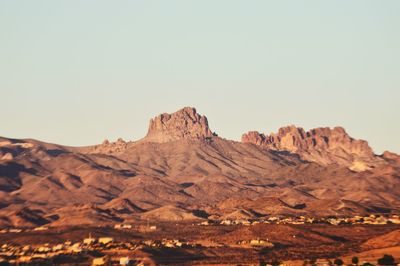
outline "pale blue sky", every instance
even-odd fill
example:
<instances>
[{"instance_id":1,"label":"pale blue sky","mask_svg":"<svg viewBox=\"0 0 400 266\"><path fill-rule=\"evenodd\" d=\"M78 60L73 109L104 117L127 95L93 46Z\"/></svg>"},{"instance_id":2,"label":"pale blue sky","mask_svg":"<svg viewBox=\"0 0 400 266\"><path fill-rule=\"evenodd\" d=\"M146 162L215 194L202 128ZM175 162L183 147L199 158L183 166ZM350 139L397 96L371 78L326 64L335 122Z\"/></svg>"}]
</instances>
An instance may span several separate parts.
<instances>
[{"instance_id":1,"label":"pale blue sky","mask_svg":"<svg viewBox=\"0 0 400 266\"><path fill-rule=\"evenodd\" d=\"M131 1L82 1L0 0L0 76L1 114L0 135L18 138L29 137L69 145L86 145L99 143L106 138L113 140L119 137L129 140L139 139L146 134L149 118L163 112L172 112L185 106L193 106L209 118L210 126L222 137L239 140L242 133L253 130L269 133L284 125L293 124L306 128L342 125L354 137L368 140L377 153L387 150L400 152L400 1L337 0L333 1L235 1L231 0Z\"/></svg>"}]
</instances>

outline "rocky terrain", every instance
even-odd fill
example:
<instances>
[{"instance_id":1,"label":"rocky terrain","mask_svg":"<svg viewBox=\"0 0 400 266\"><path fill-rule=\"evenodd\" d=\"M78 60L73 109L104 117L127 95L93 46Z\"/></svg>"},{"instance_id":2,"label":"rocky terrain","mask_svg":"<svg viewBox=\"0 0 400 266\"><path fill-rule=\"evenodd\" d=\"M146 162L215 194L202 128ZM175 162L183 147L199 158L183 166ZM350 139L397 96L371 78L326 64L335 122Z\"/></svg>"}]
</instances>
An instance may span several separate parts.
<instances>
[{"instance_id":1,"label":"rocky terrain","mask_svg":"<svg viewBox=\"0 0 400 266\"><path fill-rule=\"evenodd\" d=\"M150 121L149 129L147 135L142 141L161 143L184 139L195 139L199 140L212 137L213 135L209 127L207 118L198 114L194 108L187 107L171 115L166 113L159 115Z\"/></svg>"},{"instance_id":2,"label":"rocky terrain","mask_svg":"<svg viewBox=\"0 0 400 266\"><path fill-rule=\"evenodd\" d=\"M312 129L306 132L303 128L292 126L288 126L279 129L278 133L269 135L265 135L255 131L250 132L242 136L242 142L247 143L252 143L269 149L299 154L303 160L315 162L321 165L337 164L350 167L352 170L361 171L369 169L379 161L366 141L362 140L356 140L350 137L342 127L328 128L318 128Z\"/></svg>"},{"instance_id":3,"label":"rocky terrain","mask_svg":"<svg viewBox=\"0 0 400 266\"><path fill-rule=\"evenodd\" d=\"M265 135L254 131L244 134L241 142L227 140L217 136L210 130L206 116L199 115L194 108L185 108L171 114L163 114L151 120L148 133L143 139L136 141L106 141L99 145L84 147L69 147L28 139L20 140L0 137L0 227L19 226L90 224L104 224L136 220L184 220L235 217L255 218L273 215L308 215L317 216L366 214L370 213L391 214L400 212L400 156L386 151L383 155L376 155L365 141L351 138L343 128L319 128L308 131L292 126L281 128L276 135Z\"/></svg>"}]
</instances>

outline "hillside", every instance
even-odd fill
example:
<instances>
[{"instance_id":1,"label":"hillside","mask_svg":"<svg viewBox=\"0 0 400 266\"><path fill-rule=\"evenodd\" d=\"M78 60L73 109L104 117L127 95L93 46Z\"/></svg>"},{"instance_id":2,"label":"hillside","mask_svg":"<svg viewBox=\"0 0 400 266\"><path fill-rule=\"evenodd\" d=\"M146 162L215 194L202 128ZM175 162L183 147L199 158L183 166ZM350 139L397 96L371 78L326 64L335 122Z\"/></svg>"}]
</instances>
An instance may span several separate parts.
<instances>
[{"instance_id":1,"label":"hillside","mask_svg":"<svg viewBox=\"0 0 400 266\"><path fill-rule=\"evenodd\" d=\"M163 114L151 120L147 136L137 141L106 141L99 145L84 147L69 147L32 140L23 140L0 138L0 226L32 226L44 224L62 225L84 222L88 224L120 222L131 219L155 219L168 220L238 217L259 217L271 215L313 215L318 216L400 212L400 156L387 152L381 156L375 155L366 141L352 139L342 128L326 129L316 129L309 132L293 127L282 128L276 136L267 136L255 132L244 135L242 142L228 140L215 136L209 127L207 118L198 114L194 108L185 108L172 114Z\"/></svg>"}]
</instances>

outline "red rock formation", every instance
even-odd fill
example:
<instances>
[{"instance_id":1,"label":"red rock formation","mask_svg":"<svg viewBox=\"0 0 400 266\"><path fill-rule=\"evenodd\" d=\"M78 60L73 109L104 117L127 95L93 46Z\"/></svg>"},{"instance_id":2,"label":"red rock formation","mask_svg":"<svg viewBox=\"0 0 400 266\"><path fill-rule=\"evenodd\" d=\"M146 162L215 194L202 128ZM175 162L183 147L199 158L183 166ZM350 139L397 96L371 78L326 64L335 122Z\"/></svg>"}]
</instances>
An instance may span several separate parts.
<instances>
[{"instance_id":1,"label":"red rock formation","mask_svg":"<svg viewBox=\"0 0 400 266\"><path fill-rule=\"evenodd\" d=\"M110 142L108 139L104 140L102 144L96 145L91 149L89 153L94 153L113 154L118 153L124 151L127 147L129 143L129 142L124 141L122 138L120 138L115 142Z\"/></svg>"},{"instance_id":2,"label":"red rock formation","mask_svg":"<svg viewBox=\"0 0 400 266\"><path fill-rule=\"evenodd\" d=\"M155 142L160 143L172 141L182 139L202 139L213 136L213 134L209 128L207 118L198 114L195 108L186 107L176 112L171 114L164 113L158 116L153 119L151 119L147 135L144 140L148 142Z\"/></svg>"},{"instance_id":3,"label":"red rock formation","mask_svg":"<svg viewBox=\"0 0 400 266\"><path fill-rule=\"evenodd\" d=\"M247 143L251 143L275 150L286 151L299 154L305 160L316 162L325 165L335 163L348 166L351 168L353 164L357 163L357 170L363 169L364 170L368 168L367 164L375 159L376 157L366 141L362 140L357 140L350 137L342 127L336 127L332 129L327 127L311 129L307 133L303 128L292 126L288 126L279 129L277 134L266 135L253 131L242 136L242 142Z\"/></svg>"},{"instance_id":4,"label":"red rock formation","mask_svg":"<svg viewBox=\"0 0 400 266\"><path fill-rule=\"evenodd\" d=\"M382 158L386 160L387 161L398 164L399 166L400 164L400 155L397 154L389 151L386 151L382 154Z\"/></svg>"}]
</instances>

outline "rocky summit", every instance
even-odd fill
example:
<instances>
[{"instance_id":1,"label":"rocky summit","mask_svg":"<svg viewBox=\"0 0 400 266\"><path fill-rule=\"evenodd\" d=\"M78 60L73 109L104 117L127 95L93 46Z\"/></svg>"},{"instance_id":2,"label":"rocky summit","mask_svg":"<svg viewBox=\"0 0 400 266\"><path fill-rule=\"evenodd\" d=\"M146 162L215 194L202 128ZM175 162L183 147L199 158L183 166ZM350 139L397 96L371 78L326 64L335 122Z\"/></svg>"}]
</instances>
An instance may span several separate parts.
<instances>
[{"instance_id":1,"label":"rocky summit","mask_svg":"<svg viewBox=\"0 0 400 266\"><path fill-rule=\"evenodd\" d=\"M197 113L196 108L186 107L176 112L171 114L164 113L150 120L150 123L147 135L144 140L150 142L155 142L160 143L182 139L204 139L214 136L209 127L207 118Z\"/></svg>"},{"instance_id":2,"label":"rocky summit","mask_svg":"<svg viewBox=\"0 0 400 266\"><path fill-rule=\"evenodd\" d=\"M347 134L344 128L340 127L329 128L327 127L312 129L306 132L302 127L289 126L280 128L276 134L267 135L254 131L252 131L242 136L242 142L247 143L252 143L272 150L285 151L299 155L303 160L315 162L322 165L337 164L347 166L355 170L364 170L369 168L377 158L372 150L366 141L353 139Z\"/></svg>"},{"instance_id":3,"label":"rocky summit","mask_svg":"<svg viewBox=\"0 0 400 266\"><path fill-rule=\"evenodd\" d=\"M342 127L318 128L307 131L301 128L292 126L280 128L277 134L266 135L254 131L243 135L241 142L223 139L213 134L209 127L207 118L197 113L196 109L188 107L171 114L162 114L152 119L146 136L139 140L124 141L120 139L115 142L105 141L101 144L84 147L70 147L29 139L16 139L0 137L0 227L23 226L93 224L100 225L151 219L162 220L183 220L259 218L275 215L286 216L340 216L368 214L395 214L400 212L400 156L387 151L382 155L375 155L367 142L350 137Z\"/></svg>"}]
</instances>

